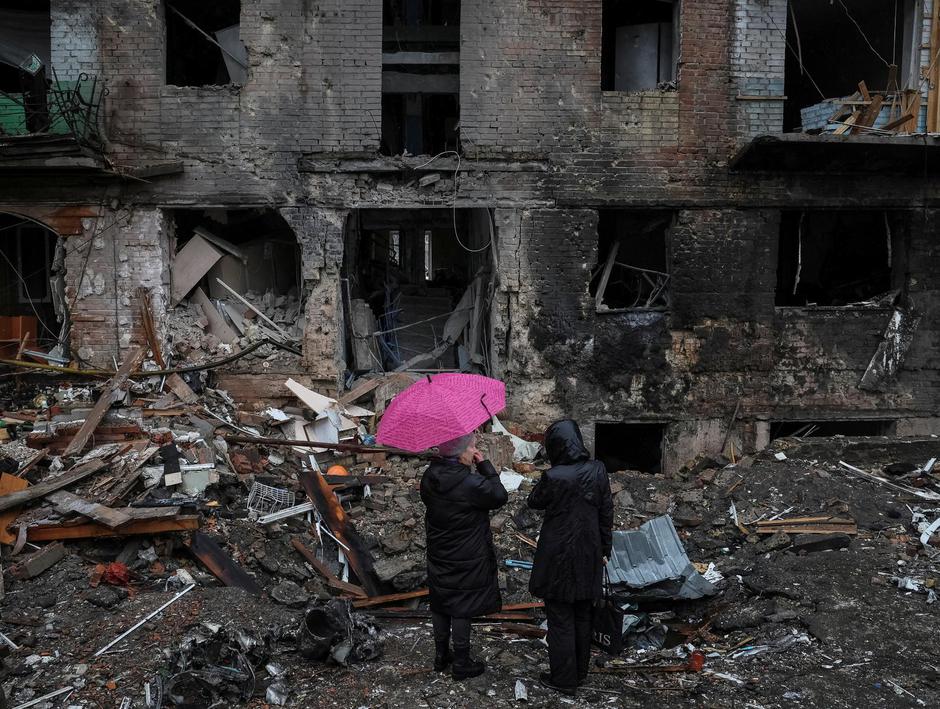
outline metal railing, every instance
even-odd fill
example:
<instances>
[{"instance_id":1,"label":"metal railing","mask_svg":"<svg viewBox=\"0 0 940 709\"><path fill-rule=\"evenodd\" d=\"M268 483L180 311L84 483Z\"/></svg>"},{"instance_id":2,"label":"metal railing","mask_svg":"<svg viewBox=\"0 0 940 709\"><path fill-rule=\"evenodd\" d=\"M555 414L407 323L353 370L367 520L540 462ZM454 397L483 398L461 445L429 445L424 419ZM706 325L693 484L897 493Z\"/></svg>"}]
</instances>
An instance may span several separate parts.
<instances>
[{"instance_id":1,"label":"metal railing","mask_svg":"<svg viewBox=\"0 0 940 709\"><path fill-rule=\"evenodd\" d=\"M102 142L99 122L101 106L107 91L97 77L82 73L73 81L60 81L53 70L53 80L47 83L45 92L35 91L20 93L0 91L0 136L50 135L73 136L81 145L99 146Z\"/></svg>"}]
</instances>

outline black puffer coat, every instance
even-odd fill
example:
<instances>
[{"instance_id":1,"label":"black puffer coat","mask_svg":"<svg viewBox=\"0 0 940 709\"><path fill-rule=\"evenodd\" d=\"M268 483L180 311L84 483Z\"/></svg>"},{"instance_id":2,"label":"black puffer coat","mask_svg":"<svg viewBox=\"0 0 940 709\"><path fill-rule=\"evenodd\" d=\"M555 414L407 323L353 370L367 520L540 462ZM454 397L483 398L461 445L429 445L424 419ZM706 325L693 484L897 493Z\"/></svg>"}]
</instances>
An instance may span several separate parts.
<instances>
[{"instance_id":1,"label":"black puffer coat","mask_svg":"<svg viewBox=\"0 0 940 709\"><path fill-rule=\"evenodd\" d=\"M553 423L546 432L544 444L553 467L546 471L528 498L528 506L545 512L529 586L531 592L538 597L567 602L598 599L602 591L603 557L609 557L611 551L613 511L609 479L603 463L590 459L577 424L570 419Z\"/></svg>"},{"instance_id":2,"label":"black puffer coat","mask_svg":"<svg viewBox=\"0 0 940 709\"><path fill-rule=\"evenodd\" d=\"M433 460L421 479L421 496L426 508L425 524L426 531L428 579L431 610L454 617L469 618L500 611L501 599L497 579L497 563L490 530L489 511L504 506L508 497L497 472L489 461L478 463L476 474L468 467L451 458Z\"/></svg>"}]
</instances>

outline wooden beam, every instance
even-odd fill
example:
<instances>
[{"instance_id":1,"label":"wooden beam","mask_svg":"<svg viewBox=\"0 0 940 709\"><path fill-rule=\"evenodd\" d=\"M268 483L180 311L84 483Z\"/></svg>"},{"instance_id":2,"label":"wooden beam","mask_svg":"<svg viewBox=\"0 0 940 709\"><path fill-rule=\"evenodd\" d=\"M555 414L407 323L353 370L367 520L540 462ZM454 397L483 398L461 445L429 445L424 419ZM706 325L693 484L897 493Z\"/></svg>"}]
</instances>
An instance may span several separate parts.
<instances>
[{"instance_id":1,"label":"wooden beam","mask_svg":"<svg viewBox=\"0 0 940 709\"><path fill-rule=\"evenodd\" d=\"M238 339L238 335L228 324L223 317L214 306L209 298L201 288L197 287L190 296L189 301L201 307L206 318L209 322L209 331L216 336L223 342L229 344L234 342Z\"/></svg>"},{"instance_id":2,"label":"wooden beam","mask_svg":"<svg viewBox=\"0 0 940 709\"><path fill-rule=\"evenodd\" d=\"M252 595L261 595L262 590L257 581L225 553L217 543L208 536L200 532L195 532L189 549L215 576L227 586L240 588Z\"/></svg>"},{"instance_id":3,"label":"wooden beam","mask_svg":"<svg viewBox=\"0 0 940 709\"><path fill-rule=\"evenodd\" d=\"M43 498L51 493L76 483L96 473L106 467L106 463L99 459L95 459L79 466L57 477L22 490L13 492L0 497L0 511L15 509L34 501Z\"/></svg>"},{"instance_id":4,"label":"wooden beam","mask_svg":"<svg viewBox=\"0 0 940 709\"><path fill-rule=\"evenodd\" d=\"M292 545L304 558L327 582L330 587L364 598L367 597L366 591L359 586L341 580L321 561L316 557L314 553L303 544L300 540L295 538L291 542Z\"/></svg>"},{"instance_id":5,"label":"wooden beam","mask_svg":"<svg viewBox=\"0 0 940 709\"><path fill-rule=\"evenodd\" d=\"M249 302L221 279L216 277L216 281L227 290L244 305L250 309L266 323L273 327L275 331L283 337L290 339L290 336L286 332L270 319L260 310Z\"/></svg>"},{"instance_id":6,"label":"wooden beam","mask_svg":"<svg viewBox=\"0 0 940 709\"><path fill-rule=\"evenodd\" d=\"M146 350L143 346L129 353L119 369L105 386L104 390L93 408L86 417L84 422L72 440L63 452L63 457L73 456L82 451L94 431L112 404L116 393L127 381L131 372L137 369L145 356Z\"/></svg>"},{"instance_id":7,"label":"wooden beam","mask_svg":"<svg viewBox=\"0 0 940 709\"><path fill-rule=\"evenodd\" d=\"M97 523L88 523L73 525L56 524L31 526L27 530L27 539L32 542L74 539L144 535L195 530L199 528L199 515L188 515L168 518L134 521L116 530Z\"/></svg>"},{"instance_id":8,"label":"wooden beam","mask_svg":"<svg viewBox=\"0 0 940 709\"><path fill-rule=\"evenodd\" d=\"M351 604L356 608L363 608L375 606L393 602L423 597L429 595L429 589L425 588L414 591L366 598L354 600Z\"/></svg>"},{"instance_id":9,"label":"wooden beam","mask_svg":"<svg viewBox=\"0 0 940 709\"><path fill-rule=\"evenodd\" d=\"M112 529L131 522L133 518L120 510L109 507L84 499L66 491L61 490L48 495L46 499L52 502L58 512L63 514L76 513L89 518Z\"/></svg>"},{"instance_id":10,"label":"wooden beam","mask_svg":"<svg viewBox=\"0 0 940 709\"><path fill-rule=\"evenodd\" d=\"M595 296L595 310L603 310L603 298L619 251L620 241L618 240L612 244Z\"/></svg>"},{"instance_id":11,"label":"wooden beam","mask_svg":"<svg viewBox=\"0 0 940 709\"><path fill-rule=\"evenodd\" d=\"M28 487L28 481L20 477L4 473L0 477L0 497L5 496L11 493L23 490ZM7 531L7 527L19 516L20 512L16 510L0 513L0 543L10 545L14 544L16 540L16 535Z\"/></svg>"}]
</instances>

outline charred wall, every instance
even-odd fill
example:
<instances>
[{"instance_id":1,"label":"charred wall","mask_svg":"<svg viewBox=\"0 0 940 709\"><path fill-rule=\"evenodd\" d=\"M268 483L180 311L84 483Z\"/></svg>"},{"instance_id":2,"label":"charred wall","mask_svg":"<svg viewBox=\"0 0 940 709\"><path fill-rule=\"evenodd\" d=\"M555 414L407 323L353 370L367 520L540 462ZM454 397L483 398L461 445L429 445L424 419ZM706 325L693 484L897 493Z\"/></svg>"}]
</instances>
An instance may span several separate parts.
<instances>
[{"instance_id":1,"label":"charred wall","mask_svg":"<svg viewBox=\"0 0 940 709\"><path fill-rule=\"evenodd\" d=\"M937 418L937 293L931 275L940 263L934 239L940 197L936 178L917 174L827 173L824 162L808 173L737 172L728 165L738 147L753 136L782 131L787 12L785 0L700 0L680 3L676 80L661 87L632 91L602 90L604 1L527 0L461 2L459 64L461 163L450 155L407 160L379 155L382 120L382 8L374 1L242 0L238 25L249 66L243 83L182 87L166 83L166 12L163 0L52 0L53 61L67 73L100 73L110 92L105 102L106 155L114 172L90 178L0 172L0 210L49 216L61 210L86 210L70 231L67 284L73 308L73 348L104 364L139 336L130 281L164 292L171 258L165 209L260 207L277 209L299 240L308 328L303 339L303 365L316 380L336 386L345 369L341 272L346 216L354 209L491 209L496 231L497 283L490 333L496 373L508 379L516 403L511 416L536 426L564 414L581 418L590 436L595 421L662 422L676 461L699 444L718 447L738 405L737 443L758 442L773 418L873 416L896 418L911 432ZM774 306L782 212L806 209L893 210L906 213L909 270L903 287L923 316L897 382L877 393L857 386L884 333L891 307L785 308ZM598 313L589 286L599 264L598 217L602 209L663 210L676 214L670 233L668 309ZM120 172L178 162L182 169L141 181L122 179Z\"/></svg>"}]
</instances>

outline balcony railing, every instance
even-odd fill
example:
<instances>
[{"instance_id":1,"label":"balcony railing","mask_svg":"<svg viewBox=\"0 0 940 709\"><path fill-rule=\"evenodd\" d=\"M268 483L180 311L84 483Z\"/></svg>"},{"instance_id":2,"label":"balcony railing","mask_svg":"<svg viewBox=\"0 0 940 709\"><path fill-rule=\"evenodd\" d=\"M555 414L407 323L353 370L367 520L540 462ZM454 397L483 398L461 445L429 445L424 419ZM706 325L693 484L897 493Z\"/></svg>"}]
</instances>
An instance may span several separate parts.
<instances>
[{"instance_id":1,"label":"balcony railing","mask_svg":"<svg viewBox=\"0 0 940 709\"><path fill-rule=\"evenodd\" d=\"M48 83L45 92L12 93L0 91L0 137L12 136L47 135L73 136L78 143L94 147L100 146L102 139L99 127L99 119L102 100L107 92L103 84L96 78L83 73L74 81L63 81L56 79Z\"/></svg>"}]
</instances>

